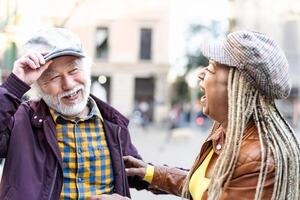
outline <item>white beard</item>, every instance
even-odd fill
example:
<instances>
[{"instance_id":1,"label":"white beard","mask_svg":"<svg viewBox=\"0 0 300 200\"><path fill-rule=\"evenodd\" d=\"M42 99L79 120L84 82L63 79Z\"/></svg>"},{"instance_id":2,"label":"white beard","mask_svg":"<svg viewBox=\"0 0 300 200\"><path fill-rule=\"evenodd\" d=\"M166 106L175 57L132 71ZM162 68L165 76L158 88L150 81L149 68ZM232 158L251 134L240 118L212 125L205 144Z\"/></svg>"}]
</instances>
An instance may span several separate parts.
<instances>
[{"instance_id":1,"label":"white beard","mask_svg":"<svg viewBox=\"0 0 300 200\"><path fill-rule=\"evenodd\" d=\"M44 100L46 104L57 112L67 117L74 116L76 116L83 112L87 104L90 91L91 80L88 80L86 84L84 85L80 85L75 87L71 90L57 95L56 96L47 94L42 91L39 86L37 87L36 87L39 93L40 97ZM61 100L62 98L69 95L74 92L80 90L82 90L79 92L82 92L83 98L82 100L78 100L75 104L70 106L68 105L63 104Z\"/></svg>"}]
</instances>

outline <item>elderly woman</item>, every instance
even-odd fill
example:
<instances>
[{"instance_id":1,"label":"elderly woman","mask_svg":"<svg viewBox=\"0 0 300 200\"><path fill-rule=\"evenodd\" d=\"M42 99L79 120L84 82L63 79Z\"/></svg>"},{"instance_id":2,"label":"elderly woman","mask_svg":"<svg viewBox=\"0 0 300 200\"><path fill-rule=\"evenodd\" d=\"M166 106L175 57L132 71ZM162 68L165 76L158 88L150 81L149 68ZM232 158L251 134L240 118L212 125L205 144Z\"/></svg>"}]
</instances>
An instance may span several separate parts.
<instances>
[{"instance_id":1,"label":"elderly woman","mask_svg":"<svg viewBox=\"0 0 300 200\"><path fill-rule=\"evenodd\" d=\"M201 99L204 113L215 121L211 132L204 144L190 171L162 166L152 166L131 157L124 157L128 176L137 175L142 177L150 183L149 190L162 191L195 200L206 199L279 199L300 200L300 148L293 131L277 109L274 100L286 98L290 91L290 84L288 78L288 65L285 55L276 43L271 39L263 34L249 31L237 31L228 35L224 41L214 44L202 45L201 49L203 54L210 59L209 65L202 70L199 75L201 89L205 94Z\"/></svg>"}]
</instances>

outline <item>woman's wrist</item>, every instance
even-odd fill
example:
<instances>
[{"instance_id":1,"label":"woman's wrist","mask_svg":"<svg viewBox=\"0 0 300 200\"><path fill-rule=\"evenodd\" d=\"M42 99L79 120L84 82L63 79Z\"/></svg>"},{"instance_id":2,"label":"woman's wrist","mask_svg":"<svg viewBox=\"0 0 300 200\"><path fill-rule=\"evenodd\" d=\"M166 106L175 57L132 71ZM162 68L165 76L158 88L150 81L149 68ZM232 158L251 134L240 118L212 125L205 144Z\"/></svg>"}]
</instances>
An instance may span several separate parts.
<instances>
[{"instance_id":1,"label":"woman's wrist","mask_svg":"<svg viewBox=\"0 0 300 200\"><path fill-rule=\"evenodd\" d=\"M146 171L145 175L143 179L144 180L151 184L154 174L154 166L153 166L149 164L147 164Z\"/></svg>"}]
</instances>

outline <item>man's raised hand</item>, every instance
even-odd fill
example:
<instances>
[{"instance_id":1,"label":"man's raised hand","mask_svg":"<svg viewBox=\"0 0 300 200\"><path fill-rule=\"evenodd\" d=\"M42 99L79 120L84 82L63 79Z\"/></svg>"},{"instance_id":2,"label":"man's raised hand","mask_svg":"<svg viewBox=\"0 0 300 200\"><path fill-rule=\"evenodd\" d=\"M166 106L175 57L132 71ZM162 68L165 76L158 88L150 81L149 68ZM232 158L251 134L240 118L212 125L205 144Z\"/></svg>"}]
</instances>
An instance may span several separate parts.
<instances>
[{"instance_id":1,"label":"man's raised hand","mask_svg":"<svg viewBox=\"0 0 300 200\"><path fill-rule=\"evenodd\" d=\"M41 75L49 66L53 61L49 60L51 61L45 62L45 61L43 56L47 54L48 52L32 52L23 56L14 62L14 64L12 72L20 79L27 84L30 85L38 79Z\"/></svg>"}]
</instances>

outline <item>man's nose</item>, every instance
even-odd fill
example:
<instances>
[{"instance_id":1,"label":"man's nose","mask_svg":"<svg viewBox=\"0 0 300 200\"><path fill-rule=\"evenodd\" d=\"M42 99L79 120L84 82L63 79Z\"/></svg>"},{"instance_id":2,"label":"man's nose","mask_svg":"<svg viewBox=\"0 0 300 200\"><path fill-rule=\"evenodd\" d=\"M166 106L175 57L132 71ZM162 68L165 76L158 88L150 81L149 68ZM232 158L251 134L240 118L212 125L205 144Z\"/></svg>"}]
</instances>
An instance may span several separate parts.
<instances>
[{"instance_id":1,"label":"man's nose","mask_svg":"<svg viewBox=\"0 0 300 200\"><path fill-rule=\"evenodd\" d=\"M72 78L74 77L68 76L64 76L62 80L62 89L65 90L69 90L74 88L75 84L76 84L74 79Z\"/></svg>"}]
</instances>

